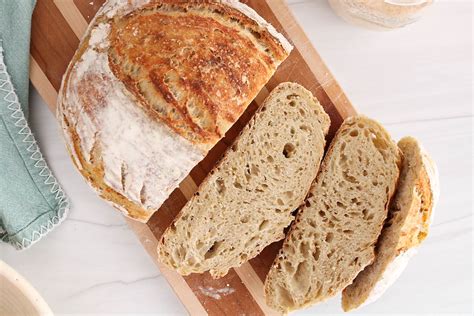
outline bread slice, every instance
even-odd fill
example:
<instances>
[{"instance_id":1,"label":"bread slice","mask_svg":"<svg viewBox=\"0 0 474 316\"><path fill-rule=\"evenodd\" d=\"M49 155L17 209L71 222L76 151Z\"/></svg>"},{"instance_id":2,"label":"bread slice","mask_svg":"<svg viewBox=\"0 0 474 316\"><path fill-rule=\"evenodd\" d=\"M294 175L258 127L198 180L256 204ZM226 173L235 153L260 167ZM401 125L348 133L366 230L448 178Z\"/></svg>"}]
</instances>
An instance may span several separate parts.
<instances>
[{"instance_id":1,"label":"bread slice","mask_svg":"<svg viewBox=\"0 0 474 316\"><path fill-rule=\"evenodd\" d=\"M413 137L404 137L398 144L404 156L401 174L396 194L391 202L387 220L377 244L376 251L377 255L375 261L361 272L350 286L343 291L342 300L342 305L345 312L374 301L379 298L388 287L396 280L403 270L409 258L413 254L415 249L427 236L433 210L438 193L438 178L436 166Z\"/></svg>"},{"instance_id":2,"label":"bread slice","mask_svg":"<svg viewBox=\"0 0 474 316\"><path fill-rule=\"evenodd\" d=\"M267 245L283 238L285 227L289 226L294 217L291 213L301 205L319 168L320 162L324 153L325 139L330 123L329 117L311 93L298 84L292 83L283 83L274 89L221 161L211 172L198 191L182 210L176 220L165 232L158 247L159 260L184 275L209 271L216 278L225 275L230 268L239 266L244 262L256 256Z\"/></svg>"},{"instance_id":3,"label":"bread slice","mask_svg":"<svg viewBox=\"0 0 474 316\"><path fill-rule=\"evenodd\" d=\"M374 247L387 214L388 203L395 189L399 174L400 156L398 148L383 127L373 120L360 116L356 116L346 120L338 131L322 164L321 170L310 191L305 204L300 210L288 233L282 248L270 270L265 282L265 291L266 301L269 306L283 313L314 303L322 301L334 295L351 283L358 273L374 260Z\"/></svg>"}]
</instances>

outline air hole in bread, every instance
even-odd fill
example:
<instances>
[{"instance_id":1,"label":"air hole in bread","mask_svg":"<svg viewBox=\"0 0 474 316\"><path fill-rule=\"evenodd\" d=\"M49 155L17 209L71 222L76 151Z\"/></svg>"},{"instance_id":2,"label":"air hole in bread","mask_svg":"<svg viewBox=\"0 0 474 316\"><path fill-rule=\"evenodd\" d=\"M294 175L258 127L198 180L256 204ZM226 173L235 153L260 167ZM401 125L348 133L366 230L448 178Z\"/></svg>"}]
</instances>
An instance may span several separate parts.
<instances>
[{"instance_id":1,"label":"air hole in bread","mask_svg":"<svg viewBox=\"0 0 474 316\"><path fill-rule=\"evenodd\" d=\"M303 118L306 114L306 112L302 109L299 110L299 111L302 117L303 115Z\"/></svg>"},{"instance_id":2,"label":"air hole in bread","mask_svg":"<svg viewBox=\"0 0 474 316\"><path fill-rule=\"evenodd\" d=\"M242 189L243 188L241 184L239 182L235 182L234 181L233 186L238 189Z\"/></svg>"},{"instance_id":3,"label":"air hole in bread","mask_svg":"<svg viewBox=\"0 0 474 316\"><path fill-rule=\"evenodd\" d=\"M259 240L258 239L258 237L257 236L253 236L252 238L245 243L244 248L254 247L255 241Z\"/></svg>"},{"instance_id":4,"label":"air hole in bread","mask_svg":"<svg viewBox=\"0 0 474 316\"><path fill-rule=\"evenodd\" d=\"M249 220L249 216L247 215L245 215L241 217L240 220L241 223L247 223Z\"/></svg>"},{"instance_id":5,"label":"air hole in bread","mask_svg":"<svg viewBox=\"0 0 474 316\"><path fill-rule=\"evenodd\" d=\"M296 271L294 275L294 282L292 282L292 286L296 289L298 293L305 294L309 286L311 273L310 265L308 261L303 261L298 264Z\"/></svg>"},{"instance_id":6,"label":"air hole in bread","mask_svg":"<svg viewBox=\"0 0 474 316\"><path fill-rule=\"evenodd\" d=\"M290 129L290 134L293 135L295 134L295 129L296 128L292 127Z\"/></svg>"},{"instance_id":7,"label":"air hole in bread","mask_svg":"<svg viewBox=\"0 0 474 316\"><path fill-rule=\"evenodd\" d=\"M319 210L319 215L324 218L326 217L326 213L325 212L321 210L320 212Z\"/></svg>"},{"instance_id":8,"label":"air hole in bread","mask_svg":"<svg viewBox=\"0 0 474 316\"><path fill-rule=\"evenodd\" d=\"M312 131L310 127L306 125L302 125L298 128L300 128L300 130L302 130L306 132L311 133L311 131Z\"/></svg>"},{"instance_id":9,"label":"air hole in bread","mask_svg":"<svg viewBox=\"0 0 474 316\"><path fill-rule=\"evenodd\" d=\"M327 254L327 258L331 258L334 254L335 253L335 249L331 249Z\"/></svg>"},{"instance_id":10,"label":"air hole in bread","mask_svg":"<svg viewBox=\"0 0 474 316\"><path fill-rule=\"evenodd\" d=\"M295 146L293 144L289 143L287 143L286 145L285 143L283 150L283 154L285 157L286 158L290 158L294 155L295 151Z\"/></svg>"},{"instance_id":11,"label":"air hole in bread","mask_svg":"<svg viewBox=\"0 0 474 316\"><path fill-rule=\"evenodd\" d=\"M357 137L359 134L358 130L353 130L348 134L352 137Z\"/></svg>"},{"instance_id":12,"label":"air hole in bread","mask_svg":"<svg viewBox=\"0 0 474 316\"><path fill-rule=\"evenodd\" d=\"M219 178L217 178L216 181L216 185L217 191L219 194L223 194L225 191L225 184L223 179Z\"/></svg>"},{"instance_id":13,"label":"air hole in bread","mask_svg":"<svg viewBox=\"0 0 474 316\"><path fill-rule=\"evenodd\" d=\"M286 306L290 307L290 308L294 306L294 302L288 290L283 287L279 285L278 285L275 292L276 296L278 300L279 301Z\"/></svg>"},{"instance_id":14,"label":"air hole in bread","mask_svg":"<svg viewBox=\"0 0 474 316\"><path fill-rule=\"evenodd\" d=\"M215 241L208 250L204 256L206 260L212 258L218 254L218 251L221 244L222 246L222 241Z\"/></svg>"},{"instance_id":15,"label":"air hole in bread","mask_svg":"<svg viewBox=\"0 0 474 316\"><path fill-rule=\"evenodd\" d=\"M318 246L316 246L314 252L313 250L313 254L312 254L315 261L318 261L319 259L320 254L320 250Z\"/></svg>"},{"instance_id":16,"label":"air hole in bread","mask_svg":"<svg viewBox=\"0 0 474 316\"><path fill-rule=\"evenodd\" d=\"M341 155L339 163L341 165L345 165L347 162L347 156L341 152Z\"/></svg>"},{"instance_id":17,"label":"air hole in bread","mask_svg":"<svg viewBox=\"0 0 474 316\"><path fill-rule=\"evenodd\" d=\"M291 262L286 261L288 262L285 262L283 268L283 269L287 271L287 273L292 274L296 271L295 270L291 263Z\"/></svg>"},{"instance_id":18,"label":"air hole in bread","mask_svg":"<svg viewBox=\"0 0 474 316\"><path fill-rule=\"evenodd\" d=\"M295 107L296 106L296 102L292 100L292 101L289 102L289 104L291 107Z\"/></svg>"},{"instance_id":19,"label":"air hole in bread","mask_svg":"<svg viewBox=\"0 0 474 316\"><path fill-rule=\"evenodd\" d=\"M203 249L204 245L205 247L205 243L204 243L200 240L198 240L196 244L196 249L199 250Z\"/></svg>"},{"instance_id":20,"label":"air hole in bread","mask_svg":"<svg viewBox=\"0 0 474 316\"><path fill-rule=\"evenodd\" d=\"M345 170L344 169L343 173L342 173L345 180L351 183L357 183L357 181L355 177L351 175L349 175L349 173Z\"/></svg>"},{"instance_id":21,"label":"air hole in bread","mask_svg":"<svg viewBox=\"0 0 474 316\"><path fill-rule=\"evenodd\" d=\"M251 174L257 176L258 176L258 175L260 171L258 166L253 164L252 165L251 170Z\"/></svg>"},{"instance_id":22,"label":"air hole in bread","mask_svg":"<svg viewBox=\"0 0 474 316\"><path fill-rule=\"evenodd\" d=\"M310 254L310 247L308 243L303 241L302 243L301 241L299 248L300 248L300 252L306 259Z\"/></svg>"},{"instance_id":23,"label":"air hole in bread","mask_svg":"<svg viewBox=\"0 0 474 316\"><path fill-rule=\"evenodd\" d=\"M266 229L270 224L271 223L267 220L263 220L260 224L258 229L260 230L258 231L262 231Z\"/></svg>"},{"instance_id":24,"label":"air hole in bread","mask_svg":"<svg viewBox=\"0 0 474 316\"><path fill-rule=\"evenodd\" d=\"M325 238L325 241L328 243L332 242L332 241L334 237L333 233L329 232L329 234L328 232Z\"/></svg>"},{"instance_id":25,"label":"air hole in bread","mask_svg":"<svg viewBox=\"0 0 474 316\"><path fill-rule=\"evenodd\" d=\"M176 232L176 227L174 223L170 226L170 230L173 232Z\"/></svg>"},{"instance_id":26,"label":"air hole in bread","mask_svg":"<svg viewBox=\"0 0 474 316\"><path fill-rule=\"evenodd\" d=\"M359 261L359 257L356 257L351 263L351 264L349 265L354 266L358 265Z\"/></svg>"}]
</instances>

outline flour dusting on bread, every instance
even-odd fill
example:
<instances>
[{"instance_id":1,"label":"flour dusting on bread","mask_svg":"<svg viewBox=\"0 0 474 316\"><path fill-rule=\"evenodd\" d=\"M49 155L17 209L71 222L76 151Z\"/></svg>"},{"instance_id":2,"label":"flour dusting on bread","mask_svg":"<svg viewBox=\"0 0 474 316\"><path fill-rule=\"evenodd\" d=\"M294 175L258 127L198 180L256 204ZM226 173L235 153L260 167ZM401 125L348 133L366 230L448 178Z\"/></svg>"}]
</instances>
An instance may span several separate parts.
<instances>
[{"instance_id":1,"label":"flour dusting on bread","mask_svg":"<svg viewBox=\"0 0 474 316\"><path fill-rule=\"evenodd\" d=\"M70 98L76 102L70 103L80 105L81 92L77 88L78 81L99 77L101 81L107 81L106 86L97 81L94 92L100 94L104 105L96 107L92 113L85 111L78 112L75 127L80 139L83 154L86 160L90 162L92 149L95 144L100 146L104 169L104 182L118 192L128 196L133 202L141 204L146 208L153 208L161 205L177 185L176 181L184 178L190 169L198 163L204 157L204 153L170 131L166 126L155 124L152 120L128 93L123 85L112 73L109 67L107 56L104 50L108 48L109 43L107 37L111 28L107 24L102 23L92 30L89 42L89 48L75 66L73 70L76 80L71 80L66 88ZM66 111L80 111L79 109L67 108ZM88 77L91 73L95 77Z\"/></svg>"},{"instance_id":2,"label":"flour dusting on bread","mask_svg":"<svg viewBox=\"0 0 474 316\"><path fill-rule=\"evenodd\" d=\"M69 151L77 167L98 193L132 218L145 221L158 209L178 185L236 121L279 65L288 55L291 45L266 22L244 4L209 1L178 2L169 0L110 0L101 8L89 27L64 77L58 100L58 118L62 124ZM166 27L162 22L183 26L178 28Z\"/></svg>"}]
</instances>

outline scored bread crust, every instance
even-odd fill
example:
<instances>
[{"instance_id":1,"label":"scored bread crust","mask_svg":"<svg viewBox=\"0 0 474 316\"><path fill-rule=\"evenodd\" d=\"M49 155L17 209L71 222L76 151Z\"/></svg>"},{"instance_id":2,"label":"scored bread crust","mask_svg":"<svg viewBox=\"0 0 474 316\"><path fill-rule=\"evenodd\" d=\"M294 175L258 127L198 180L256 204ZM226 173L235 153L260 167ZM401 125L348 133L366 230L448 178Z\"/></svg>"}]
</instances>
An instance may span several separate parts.
<instances>
[{"instance_id":1,"label":"scored bread crust","mask_svg":"<svg viewBox=\"0 0 474 316\"><path fill-rule=\"evenodd\" d=\"M358 273L374 260L374 247L387 214L388 203L395 190L401 161L399 149L382 126L376 122L363 116L355 116L345 120L335 136L321 165L321 169L310 190L305 204L301 207L265 280L265 296L267 305L283 314L325 300L334 295L351 283Z\"/></svg>"},{"instance_id":2,"label":"scored bread crust","mask_svg":"<svg viewBox=\"0 0 474 316\"><path fill-rule=\"evenodd\" d=\"M398 142L403 155L403 164L397 191L392 200L389 209L389 214L376 247L376 258L374 262L360 273L351 285L344 289L342 296L342 307L346 312L371 303L378 299L396 280L400 276L407 264L409 259L416 253L417 248L426 238L432 218L432 214L439 194L439 185L438 174L436 166L429 156L420 145L417 140L411 137L405 137Z\"/></svg>"},{"instance_id":3,"label":"scored bread crust","mask_svg":"<svg viewBox=\"0 0 474 316\"><path fill-rule=\"evenodd\" d=\"M301 205L317 172L324 153L325 139L330 123L329 118L317 100L308 90L295 83L282 83L273 90L234 143L200 186L196 194L186 205L169 228L163 234L158 247L158 260L183 275L208 271L216 278L226 275L230 268L239 266L244 262L258 255L267 245L284 237L284 230L291 222L293 218L292 212Z\"/></svg>"},{"instance_id":4,"label":"scored bread crust","mask_svg":"<svg viewBox=\"0 0 474 316\"><path fill-rule=\"evenodd\" d=\"M170 194L234 123L272 75L278 66L288 55L292 48L288 41L246 5L232 1L113 0L106 3L99 11L89 27L64 76L58 98L57 116L62 126L68 150L76 166L87 181L104 199L133 219L145 221L158 209Z\"/></svg>"}]
</instances>

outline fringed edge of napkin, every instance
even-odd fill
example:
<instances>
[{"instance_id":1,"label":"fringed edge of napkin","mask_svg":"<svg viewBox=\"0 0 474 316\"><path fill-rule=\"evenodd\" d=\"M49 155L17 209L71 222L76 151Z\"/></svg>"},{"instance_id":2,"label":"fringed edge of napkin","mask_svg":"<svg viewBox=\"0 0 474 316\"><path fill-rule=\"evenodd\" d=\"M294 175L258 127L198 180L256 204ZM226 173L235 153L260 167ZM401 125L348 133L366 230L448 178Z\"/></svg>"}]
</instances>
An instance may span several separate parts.
<instances>
[{"instance_id":1,"label":"fringed edge of napkin","mask_svg":"<svg viewBox=\"0 0 474 316\"><path fill-rule=\"evenodd\" d=\"M4 75L5 79L0 78L0 90L7 93L3 98L8 104L7 108L11 111L10 115L15 121L14 125L18 128L17 133L23 137L22 142L28 144L27 151L31 154L29 158L35 161L34 167L40 169L39 175L44 178L43 184L50 186L50 192L55 195L55 200L58 201L58 207L56 211L56 215L49 219L47 223L31 233L31 238L23 238L21 242L11 240L7 234L3 239L11 244L18 249L25 249L31 246L40 240L45 235L66 219L70 206L69 202L64 192L49 168L46 163L22 110L9 75L4 62L3 51L2 45L0 45L0 75Z\"/></svg>"}]
</instances>

